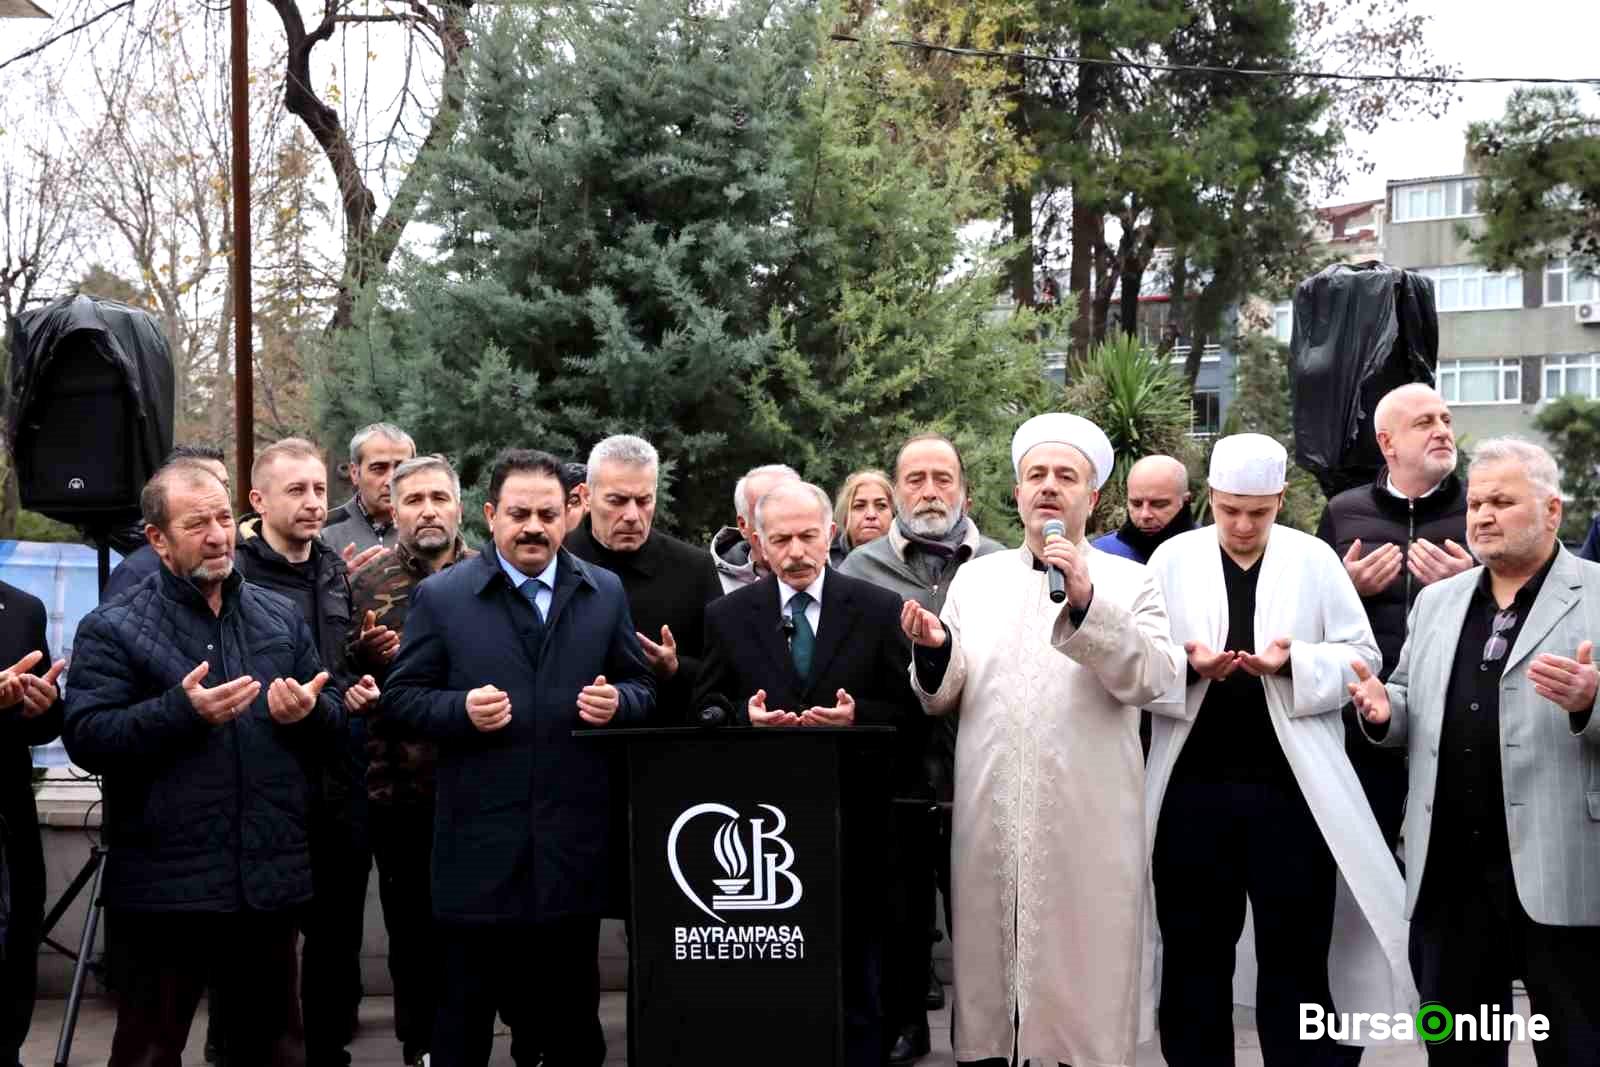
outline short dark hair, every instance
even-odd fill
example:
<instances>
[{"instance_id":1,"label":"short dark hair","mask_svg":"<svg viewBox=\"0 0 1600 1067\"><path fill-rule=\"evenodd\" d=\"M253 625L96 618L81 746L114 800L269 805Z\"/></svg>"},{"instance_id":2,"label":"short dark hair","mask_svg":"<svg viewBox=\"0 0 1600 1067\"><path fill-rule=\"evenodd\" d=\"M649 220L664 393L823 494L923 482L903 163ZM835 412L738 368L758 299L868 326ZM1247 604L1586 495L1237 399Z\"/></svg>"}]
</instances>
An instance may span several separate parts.
<instances>
[{"instance_id":1,"label":"short dark hair","mask_svg":"<svg viewBox=\"0 0 1600 1067\"><path fill-rule=\"evenodd\" d=\"M926 442L939 442L948 446L956 456L958 467L958 478L962 487L966 486L964 459L959 448L952 439L941 433L929 431L915 434L904 440L896 453L893 468L893 479L898 482L900 459L906 449L914 444Z\"/></svg>"},{"instance_id":2,"label":"short dark hair","mask_svg":"<svg viewBox=\"0 0 1600 1067\"><path fill-rule=\"evenodd\" d=\"M140 503L144 522L165 531L171 517L168 507L171 484L180 481L189 484L205 484L209 481L225 488L214 472L198 460L186 457L169 460L148 481L141 492Z\"/></svg>"},{"instance_id":3,"label":"short dark hair","mask_svg":"<svg viewBox=\"0 0 1600 1067\"><path fill-rule=\"evenodd\" d=\"M547 452L532 449L506 448L497 455L492 466L487 501L497 506L504 483L510 475L518 473L532 473L555 479L558 483L562 482L561 461Z\"/></svg>"},{"instance_id":4,"label":"short dark hair","mask_svg":"<svg viewBox=\"0 0 1600 1067\"><path fill-rule=\"evenodd\" d=\"M182 459L226 463L224 452L220 448L208 445L198 444L179 444L174 447L167 458L169 462Z\"/></svg>"},{"instance_id":5,"label":"short dark hair","mask_svg":"<svg viewBox=\"0 0 1600 1067\"><path fill-rule=\"evenodd\" d=\"M587 465L580 462L566 462L561 464L560 482L564 493L569 494L579 485L587 482Z\"/></svg>"}]
</instances>

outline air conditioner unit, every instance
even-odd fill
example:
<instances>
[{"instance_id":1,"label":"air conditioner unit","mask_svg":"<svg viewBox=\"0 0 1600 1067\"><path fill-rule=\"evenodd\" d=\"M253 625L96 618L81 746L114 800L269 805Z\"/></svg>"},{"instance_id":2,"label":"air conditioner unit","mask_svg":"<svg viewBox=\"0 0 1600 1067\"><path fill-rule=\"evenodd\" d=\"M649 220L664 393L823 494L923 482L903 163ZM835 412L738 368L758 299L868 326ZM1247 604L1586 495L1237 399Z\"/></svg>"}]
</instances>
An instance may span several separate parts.
<instances>
[{"instance_id":1,"label":"air conditioner unit","mask_svg":"<svg viewBox=\"0 0 1600 1067\"><path fill-rule=\"evenodd\" d=\"M1581 325L1600 325L1600 302L1584 302L1575 305L1575 320Z\"/></svg>"}]
</instances>

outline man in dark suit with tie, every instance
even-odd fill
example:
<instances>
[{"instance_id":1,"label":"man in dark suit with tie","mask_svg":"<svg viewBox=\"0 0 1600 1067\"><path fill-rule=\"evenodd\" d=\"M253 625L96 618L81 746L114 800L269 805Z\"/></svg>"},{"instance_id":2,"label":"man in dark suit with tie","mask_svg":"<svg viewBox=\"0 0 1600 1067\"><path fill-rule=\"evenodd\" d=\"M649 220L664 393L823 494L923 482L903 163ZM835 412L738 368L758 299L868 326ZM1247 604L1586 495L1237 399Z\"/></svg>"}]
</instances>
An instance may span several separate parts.
<instances>
[{"instance_id":1,"label":"man in dark suit with tie","mask_svg":"<svg viewBox=\"0 0 1600 1067\"><path fill-rule=\"evenodd\" d=\"M759 728L801 728L818 726L889 725L920 737L923 720L908 683L910 651L898 626L902 602L896 594L826 567L834 530L831 501L822 489L797 480L777 484L757 504L754 515L755 536L772 569L771 575L713 602L706 610L706 648L695 707L720 698L735 709L735 720ZM843 954L846 1061L852 1067L876 1067L885 1057L879 984L885 858L879 845L886 827L885 799L897 778L917 774L920 745L895 744L894 766L868 768L868 775L848 774L844 810Z\"/></svg>"},{"instance_id":2,"label":"man in dark suit with tie","mask_svg":"<svg viewBox=\"0 0 1600 1067\"><path fill-rule=\"evenodd\" d=\"M437 744L432 887L443 964L431 1055L434 1067L485 1067L490 1057L496 1011L511 1025L513 1060L555 1067L601 1067L606 1050L598 1015L598 929L607 900L610 773L606 747L573 738L575 728L643 724L654 706L655 688L619 578L564 551L565 505L557 460L541 451L507 450L494 464L484 513L493 538L481 554L425 579L414 590L401 644L380 710L411 735Z\"/></svg>"}]
</instances>

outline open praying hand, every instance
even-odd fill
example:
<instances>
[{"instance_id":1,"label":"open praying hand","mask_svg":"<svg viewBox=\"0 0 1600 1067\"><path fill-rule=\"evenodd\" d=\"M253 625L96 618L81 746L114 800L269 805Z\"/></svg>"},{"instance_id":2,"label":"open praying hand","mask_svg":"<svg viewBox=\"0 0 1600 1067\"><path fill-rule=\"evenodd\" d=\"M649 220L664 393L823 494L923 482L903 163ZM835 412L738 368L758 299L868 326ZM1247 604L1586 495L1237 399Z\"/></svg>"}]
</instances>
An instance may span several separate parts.
<instances>
[{"instance_id":1,"label":"open praying hand","mask_svg":"<svg viewBox=\"0 0 1600 1067\"><path fill-rule=\"evenodd\" d=\"M853 725L855 717L855 700L846 690L839 688L836 693L836 705L830 708L817 706L812 707L799 715L799 724L806 726L846 726Z\"/></svg>"},{"instance_id":2,"label":"open praying hand","mask_svg":"<svg viewBox=\"0 0 1600 1067\"><path fill-rule=\"evenodd\" d=\"M1575 660L1545 652L1535 657L1526 675L1534 685L1535 692L1556 704L1571 714L1579 714L1592 710L1600 683L1600 675L1593 662L1593 642L1585 640L1579 645Z\"/></svg>"},{"instance_id":3,"label":"open praying hand","mask_svg":"<svg viewBox=\"0 0 1600 1067\"><path fill-rule=\"evenodd\" d=\"M766 694L764 689L756 692L747 703L747 713L752 726L791 726L800 724L800 716L794 713L780 710L768 710L766 704Z\"/></svg>"}]
</instances>

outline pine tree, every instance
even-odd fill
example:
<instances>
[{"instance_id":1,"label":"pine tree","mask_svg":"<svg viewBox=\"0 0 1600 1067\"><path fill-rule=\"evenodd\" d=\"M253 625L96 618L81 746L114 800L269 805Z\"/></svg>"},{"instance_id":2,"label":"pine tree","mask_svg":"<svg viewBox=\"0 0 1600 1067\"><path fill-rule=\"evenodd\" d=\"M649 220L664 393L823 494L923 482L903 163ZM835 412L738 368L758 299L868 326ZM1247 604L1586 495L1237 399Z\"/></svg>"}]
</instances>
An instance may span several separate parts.
<instances>
[{"instance_id":1,"label":"pine tree","mask_svg":"<svg viewBox=\"0 0 1600 1067\"><path fill-rule=\"evenodd\" d=\"M1516 265L1540 270L1547 256L1572 255L1574 264L1592 274L1600 274L1600 117L1594 106L1600 99L1586 100L1573 89L1522 89L1511 94L1504 116L1494 123L1475 123L1468 129L1468 148L1487 180L1477 199L1484 218L1481 232L1470 235L1481 259L1495 270Z\"/></svg>"},{"instance_id":2,"label":"pine tree","mask_svg":"<svg viewBox=\"0 0 1600 1067\"><path fill-rule=\"evenodd\" d=\"M859 28L860 44L823 43L797 126L791 199L798 254L779 278L782 344L775 360L752 376L746 390L755 428L773 454L793 457L805 474L827 486L838 485L854 468L889 466L899 441L913 432L939 429L963 446L975 495L974 515L981 528L999 537L1017 528L1008 447L1010 433L1020 419L1048 408L1052 394L1043 376L1042 343L1062 316L997 312L1007 250L962 238L963 223L999 213L999 189L984 174L1006 104L979 86L968 86L957 115L929 105L936 85L920 75L916 57L887 43L901 10L890 4L877 22Z\"/></svg>"},{"instance_id":3,"label":"pine tree","mask_svg":"<svg viewBox=\"0 0 1600 1067\"><path fill-rule=\"evenodd\" d=\"M309 358L333 305L332 267L317 238L334 224L329 206L317 196L313 174L316 148L298 126L278 150L257 207L259 242L257 261L263 268L254 306L257 438L263 443L289 436L304 436L310 432L312 414L307 372Z\"/></svg>"},{"instance_id":4,"label":"pine tree","mask_svg":"<svg viewBox=\"0 0 1600 1067\"><path fill-rule=\"evenodd\" d=\"M979 522L1002 536L1015 526L1007 441L1016 422L1050 405L1040 354L1055 324L1049 317L996 310L1004 252L962 239L967 222L995 215L998 188L986 173L1004 104L971 88L959 109L939 104L940 86L884 41L898 16L886 7L861 48L826 41L831 15L746 0L701 19L659 0L589 9L581 1L553 10L506 9L478 39L466 71L462 131L450 151L424 161L433 170L421 216L438 234L429 256L405 256L382 290L361 294L353 328L338 337L318 386L318 419L328 440L381 416L409 426L424 449L451 453L469 486L485 479L488 461L502 444L532 445L577 458L606 433L639 432L664 455L662 525L695 539L728 520L727 491L748 466L783 460L829 488L853 468L888 464L896 441L913 430L945 429L967 449Z\"/></svg>"},{"instance_id":5,"label":"pine tree","mask_svg":"<svg viewBox=\"0 0 1600 1067\"><path fill-rule=\"evenodd\" d=\"M504 8L477 39L465 76L463 125L453 146L423 163L433 169L420 218L440 232L431 257L407 256L390 280L398 299L386 306L366 293L355 329L340 340L319 393L320 423L334 437L378 411L415 429L423 447L452 453L467 485L485 480L488 461L502 444L515 443L576 457L607 433L634 432L650 437L687 485L674 497L663 478L663 521L696 533L726 521L726 486L760 456L739 440L750 417L740 385L778 349L779 335L768 318L768 285L794 254L793 230L783 224L792 159L785 141L808 65L813 38L800 5L742 2L706 18L663 0L645 0L625 8L577 2L539 10Z\"/></svg>"}]
</instances>

